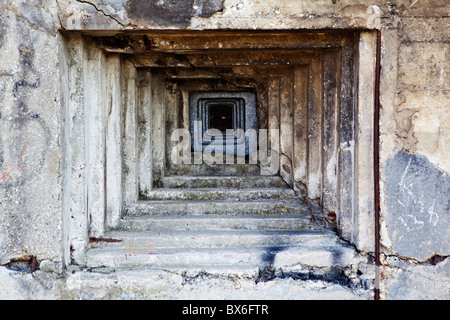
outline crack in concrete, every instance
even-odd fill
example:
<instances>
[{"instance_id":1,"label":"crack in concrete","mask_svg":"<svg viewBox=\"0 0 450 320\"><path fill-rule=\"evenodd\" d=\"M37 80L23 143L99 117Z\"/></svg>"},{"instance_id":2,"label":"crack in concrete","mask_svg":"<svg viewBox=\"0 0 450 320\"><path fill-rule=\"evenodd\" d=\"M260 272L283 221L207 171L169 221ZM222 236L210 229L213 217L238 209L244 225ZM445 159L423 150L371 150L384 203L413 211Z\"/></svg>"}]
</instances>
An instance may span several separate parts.
<instances>
[{"instance_id":1,"label":"crack in concrete","mask_svg":"<svg viewBox=\"0 0 450 320\"><path fill-rule=\"evenodd\" d=\"M77 2L90 5L94 7L96 11L102 13L105 17L109 17L110 18L119 24L121 27L126 28L126 26L118 20L118 19L111 15L106 13L105 11L99 8L94 4L88 1L84 0L76 0Z\"/></svg>"},{"instance_id":2,"label":"crack in concrete","mask_svg":"<svg viewBox=\"0 0 450 320\"><path fill-rule=\"evenodd\" d=\"M394 258L399 260L404 263L408 264L417 265L425 265L430 264L435 266L436 265L444 261L448 258L450 258L450 255L440 255L436 254L427 259L423 260L418 260L413 258L397 255L399 254L384 254L384 266L393 267L387 260L390 258Z\"/></svg>"},{"instance_id":3,"label":"crack in concrete","mask_svg":"<svg viewBox=\"0 0 450 320\"><path fill-rule=\"evenodd\" d=\"M188 276L185 271L182 274L182 283L181 283L183 286L187 284L192 284L198 280L199 279L203 280L216 279L220 278L220 276L219 275L215 275L204 271L200 271L199 273L192 276Z\"/></svg>"},{"instance_id":4,"label":"crack in concrete","mask_svg":"<svg viewBox=\"0 0 450 320\"><path fill-rule=\"evenodd\" d=\"M60 14L57 11L56 15L60 25L60 29L63 30L65 30L64 26L62 22ZM55 0L57 5L59 11L60 5L58 0L57 0Z\"/></svg>"}]
</instances>

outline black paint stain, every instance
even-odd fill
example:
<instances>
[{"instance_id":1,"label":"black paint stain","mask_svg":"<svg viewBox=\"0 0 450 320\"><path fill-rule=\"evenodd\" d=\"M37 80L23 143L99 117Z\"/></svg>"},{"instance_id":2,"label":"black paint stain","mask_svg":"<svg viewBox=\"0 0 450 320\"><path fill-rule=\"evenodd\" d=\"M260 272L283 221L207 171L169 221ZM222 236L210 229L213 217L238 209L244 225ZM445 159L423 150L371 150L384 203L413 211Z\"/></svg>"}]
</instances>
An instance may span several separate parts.
<instances>
[{"instance_id":1,"label":"black paint stain","mask_svg":"<svg viewBox=\"0 0 450 320\"><path fill-rule=\"evenodd\" d=\"M0 20L0 49L3 46L6 33L7 28L4 24L4 22L1 18Z\"/></svg>"},{"instance_id":2,"label":"black paint stain","mask_svg":"<svg viewBox=\"0 0 450 320\"><path fill-rule=\"evenodd\" d=\"M201 6L201 10L199 14L198 15L202 17L209 17L216 13L217 12L222 12L223 10L223 6L224 0L200 0L202 1L197 1L199 2L199 6Z\"/></svg>"},{"instance_id":3,"label":"black paint stain","mask_svg":"<svg viewBox=\"0 0 450 320\"><path fill-rule=\"evenodd\" d=\"M351 280L346 276L344 268L340 267L339 264L341 260L342 252L337 251L333 252L333 266L329 268L321 268L305 270L296 272L285 272L281 270L276 270L273 264L274 264L276 254L286 249L286 246L274 246L272 247L268 247L262 257L263 264L255 281L256 285L260 282L266 282L278 279L291 279L301 281L305 281L309 280L314 281L322 281L328 283L336 284L351 288L352 286Z\"/></svg>"},{"instance_id":4,"label":"black paint stain","mask_svg":"<svg viewBox=\"0 0 450 320\"><path fill-rule=\"evenodd\" d=\"M128 17L132 20L134 24L148 24L169 25L188 26L191 18L195 16L208 17L215 13L223 10L223 4L224 0L202 0L195 2L192 0L128 0L124 7Z\"/></svg>"},{"instance_id":5,"label":"black paint stain","mask_svg":"<svg viewBox=\"0 0 450 320\"><path fill-rule=\"evenodd\" d=\"M19 51L20 55L19 61L21 69L21 77L14 83L12 91L13 95L18 101L17 117L14 119L22 125L24 120L26 119L29 112L27 104L27 94L26 90L20 90L23 88L28 88L35 89L40 86L40 79L37 73L34 69L33 63L34 57L34 51L33 47L22 43L19 47Z\"/></svg>"},{"instance_id":6,"label":"black paint stain","mask_svg":"<svg viewBox=\"0 0 450 320\"><path fill-rule=\"evenodd\" d=\"M269 247L263 255L262 258L264 265L265 268L272 268L275 258L276 254L284 250L285 250L286 247L280 246L275 246L273 247Z\"/></svg>"},{"instance_id":7,"label":"black paint stain","mask_svg":"<svg viewBox=\"0 0 450 320\"><path fill-rule=\"evenodd\" d=\"M41 84L39 73L35 68L34 62L35 58L35 51L34 44L35 37L31 31L27 29L25 25L19 25L18 27L21 32L22 41L18 47L19 55L19 69L12 85L11 93L15 100L15 107L11 115L10 130L19 132L11 138L15 141L10 144L16 147L8 151L15 155L10 158L22 159L17 162L18 170L23 170L22 179L16 180L4 179L1 184L6 187L21 185L27 180L39 172L39 170L44 164L48 146L44 146L42 152L39 156L35 153L33 161L38 165L31 170L31 168L23 165L25 154L29 140L28 135L32 127L35 134L42 133L43 141L49 141L51 136L50 131L44 120L39 113L32 110L33 106L36 102L30 102L30 96L33 95L33 90L39 88ZM3 159L4 149L4 145L0 143L0 158ZM26 200L24 198L22 206Z\"/></svg>"},{"instance_id":8,"label":"black paint stain","mask_svg":"<svg viewBox=\"0 0 450 320\"><path fill-rule=\"evenodd\" d=\"M297 281L311 281L315 282L320 281L325 283L341 285L350 288L354 286L351 281L346 275L344 269L338 266L331 267L324 270L316 269L318 270L313 269L295 272L290 272L276 271L275 269L271 268L260 269L257 277L255 283L272 281L279 279L291 279Z\"/></svg>"}]
</instances>

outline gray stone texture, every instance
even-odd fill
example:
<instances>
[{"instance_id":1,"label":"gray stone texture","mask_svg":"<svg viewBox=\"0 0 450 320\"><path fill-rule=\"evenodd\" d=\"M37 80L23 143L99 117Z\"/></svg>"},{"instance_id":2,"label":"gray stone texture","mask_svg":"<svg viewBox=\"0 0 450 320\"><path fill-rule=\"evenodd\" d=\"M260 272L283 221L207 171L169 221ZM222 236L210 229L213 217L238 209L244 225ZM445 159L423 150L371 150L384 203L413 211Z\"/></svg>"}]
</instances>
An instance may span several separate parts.
<instances>
[{"instance_id":1,"label":"gray stone texture","mask_svg":"<svg viewBox=\"0 0 450 320\"><path fill-rule=\"evenodd\" d=\"M414 299L427 300L450 300L450 259L448 258L436 265L425 264L419 265L405 265L401 268L395 269L390 277L389 283L387 289L387 299L394 300L410 300Z\"/></svg>"},{"instance_id":2,"label":"gray stone texture","mask_svg":"<svg viewBox=\"0 0 450 320\"><path fill-rule=\"evenodd\" d=\"M450 235L448 231L450 220L450 176L434 167L426 157L419 155L412 155L400 151L386 163L386 193L387 201L386 216L390 238L392 242L394 251L400 255L423 261L436 254L443 256L450 255Z\"/></svg>"}]
</instances>

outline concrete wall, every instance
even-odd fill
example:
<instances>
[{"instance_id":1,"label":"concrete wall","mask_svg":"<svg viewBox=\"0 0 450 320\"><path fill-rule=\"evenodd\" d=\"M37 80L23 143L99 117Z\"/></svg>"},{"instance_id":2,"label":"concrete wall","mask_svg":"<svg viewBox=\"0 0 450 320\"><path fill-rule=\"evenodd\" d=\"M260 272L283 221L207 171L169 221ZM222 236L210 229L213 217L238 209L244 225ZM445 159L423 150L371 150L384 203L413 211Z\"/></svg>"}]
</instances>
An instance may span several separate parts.
<instances>
[{"instance_id":1,"label":"concrete wall","mask_svg":"<svg viewBox=\"0 0 450 320\"><path fill-rule=\"evenodd\" d=\"M51 2L41 1L32 5L25 1L5 1L0 4L0 57L1 61L0 82L1 129L0 138L0 164L1 168L0 189L1 208L0 219L0 263L5 264L11 260L30 255L37 256L39 260L50 260L61 261L62 208L61 191L62 186L60 137L61 123L59 66L58 48L60 39L58 31L60 26L57 16L57 7Z\"/></svg>"},{"instance_id":2,"label":"concrete wall","mask_svg":"<svg viewBox=\"0 0 450 320\"><path fill-rule=\"evenodd\" d=\"M380 28L382 32L381 116L380 123L381 131L380 154L382 237L382 295L386 299L407 298L449 298L449 261L450 243L448 232L450 209L449 205L450 79L450 5L447 0L433 0L355 1L351 0L287 1L193 0L176 5L171 2L132 0L53 1L49 0L23 1L6 1L0 3L0 124L0 209L0 264L5 265L16 259L34 256L42 269L61 271L62 261L68 261L70 252L63 249L69 235L62 230L69 225L62 214L65 204L61 196L62 189L76 186L66 180L64 161L68 155L78 153L61 149L62 142L67 136L65 122L70 120L76 130L76 120L85 114L65 114L61 107L69 95L84 99L74 85L73 92L62 92L61 81L86 81L70 64L66 65L67 53L78 48L66 48L58 30L82 30L106 35L125 30L166 29L186 30L225 29L301 29ZM71 168L73 177L83 180L84 174L97 174L95 170L84 173L85 164L80 162L78 168ZM77 203L82 210L74 213L87 218L84 204ZM64 74L73 77L65 80Z\"/></svg>"}]
</instances>

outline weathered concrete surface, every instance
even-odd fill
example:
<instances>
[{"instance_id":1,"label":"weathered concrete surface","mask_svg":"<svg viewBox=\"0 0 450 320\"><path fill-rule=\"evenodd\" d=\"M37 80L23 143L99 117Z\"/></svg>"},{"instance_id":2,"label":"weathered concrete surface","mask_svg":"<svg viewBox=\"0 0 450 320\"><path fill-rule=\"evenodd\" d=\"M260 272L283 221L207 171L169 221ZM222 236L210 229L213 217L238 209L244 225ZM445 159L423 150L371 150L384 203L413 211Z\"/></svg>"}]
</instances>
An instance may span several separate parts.
<instances>
[{"instance_id":1,"label":"weathered concrete surface","mask_svg":"<svg viewBox=\"0 0 450 320\"><path fill-rule=\"evenodd\" d=\"M151 28L156 29L168 28L173 29L183 28L198 29L232 28L243 29L274 29L307 28L313 25L317 28L332 26L333 28L364 27L374 28L379 27L380 22L378 18L379 10L369 1L365 4L361 4L361 1L341 1L335 4L322 1L313 4L296 1L291 1L276 3L254 2L214 0L188 1L147 1L135 0L107 1L101 0L91 1L71 0L59 3L61 23L64 28L68 30L84 29L97 30L114 30Z\"/></svg>"},{"instance_id":2,"label":"weathered concrete surface","mask_svg":"<svg viewBox=\"0 0 450 320\"><path fill-rule=\"evenodd\" d=\"M433 17L448 16L450 11L446 0L433 0L421 1L401 0L388 2L380 0L370 1L343 0L339 1L325 0L311 2L294 0L275 2L257 1L221 0L160 1L122 0L118 1L108 0L67 0L58 2L60 13L61 25L68 30L98 30L155 29L178 29L182 28L202 30L203 29L311 29L331 28L335 29L358 28L380 28L382 21L379 16L394 20L398 17Z\"/></svg>"},{"instance_id":3,"label":"weathered concrete surface","mask_svg":"<svg viewBox=\"0 0 450 320\"><path fill-rule=\"evenodd\" d=\"M130 29L193 29L262 29L381 28L383 36L382 66L381 163L381 178L382 240L386 250L393 254L427 261L435 252L448 256L448 221L449 125L450 86L449 75L450 5L447 0L343 1L248 1L230 0L173 2L149 1L146 8L136 6L142 1L95 0L90 1L62 0L13 1L7 0L0 4L0 155L0 265L25 256L37 256L41 270L31 274L1 270L2 296L23 298L100 297L137 297L129 290L126 295L122 287L104 288L119 280L87 275L70 277L68 283L76 289L73 295L43 289L41 282L51 287L56 283L64 287L64 282L55 282L46 270L59 270L62 257L61 163L60 134L61 129L58 56L59 30L96 30L105 34ZM434 266L405 263L401 269L384 277L387 298L407 297L413 299L448 298L448 259ZM182 288L176 293L189 298L189 292L202 292L220 280L212 280L203 286ZM260 292L252 285L254 297L274 289L282 298L291 296L271 282ZM323 290L305 290L313 296L328 297ZM156 17L152 8L158 11L168 9L167 14ZM336 287L337 297L352 298ZM405 170L410 160L416 165L415 171ZM410 221L413 227L425 226L419 230L412 230ZM161 281L170 284L170 279L163 277ZM390 261L386 261L389 268L396 266ZM421 185L408 183L414 181L421 181ZM166 297L178 297L173 292ZM406 173L403 181L400 172Z\"/></svg>"},{"instance_id":4,"label":"weathered concrete surface","mask_svg":"<svg viewBox=\"0 0 450 320\"><path fill-rule=\"evenodd\" d=\"M60 162L61 153L59 138L60 127L58 54L57 50L59 38L58 34L59 24L56 13L56 8L51 1L37 1L32 4L22 1L3 1L0 5L0 91L0 209L0 265L24 256L36 256L38 260L45 259L61 260L61 185Z\"/></svg>"},{"instance_id":5,"label":"weathered concrete surface","mask_svg":"<svg viewBox=\"0 0 450 320\"><path fill-rule=\"evenodd\" d=\"M347 283L339 283L340 274L332 272L319 273L310 278L308 271L297 273L286 270L264 274L257 268L229 268L193 269L187 270L182 268L164 269L111 270L106 268L95 270L72 268L65 279L50 273L38 271L32 274L25 274L0 267L0 299L31 300L53 300L57 299L70 300L103 300L107 299L142 300L153 300L157 299L172 300L297 300L362 300L371 299L371 292L363 287L358 287L359 279L352 280Z\"/></svg>"},{"instance_id":6,"label":"weathered concrete surface","mask_svg":"<svg viewBox=\"0 0 450 320\"><path fill-rule=\"evenodd\" d=\"M449 254L449 175L450 170L448 153L450 140L448 119L450 101L448 75L449 29L448 4L429 1L425 1L418 7L419 1L401 5L398 0L390 18L383 17L382 44L381 102L382 106L380 126L381 132L380 156L381 197L382 222L381 239L385 251L405 258L402 268L394 273L389 273L383 278L385 286L381 291L386 299L446 299L448 276L448 263L434 266L428 263L417 265L418 260L423 263L437 254L445 256ZM386 270L398 266L389 259L384 262ZM408 258L415 259L413 264Z\"/></svg>"}]
</instances>

